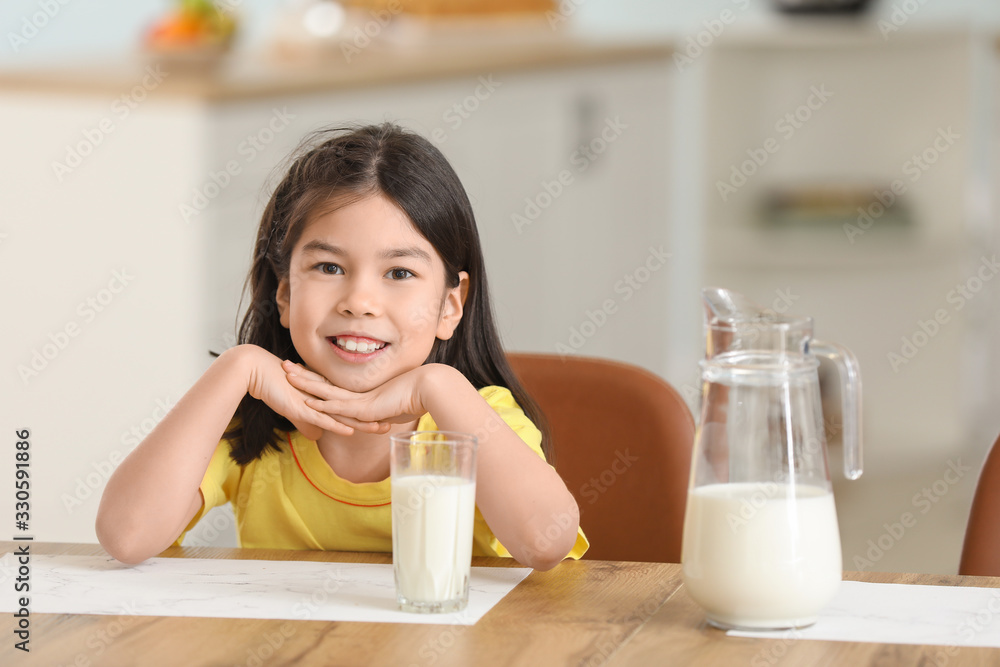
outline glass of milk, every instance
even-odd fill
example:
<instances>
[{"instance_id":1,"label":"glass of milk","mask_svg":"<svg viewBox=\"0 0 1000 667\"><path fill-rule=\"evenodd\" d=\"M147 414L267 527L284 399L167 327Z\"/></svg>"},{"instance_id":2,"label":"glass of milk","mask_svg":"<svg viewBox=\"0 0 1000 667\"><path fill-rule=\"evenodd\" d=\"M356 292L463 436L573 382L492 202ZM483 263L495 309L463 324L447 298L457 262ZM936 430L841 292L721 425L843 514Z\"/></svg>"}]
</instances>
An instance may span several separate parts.
<instances>
[{"instance_id":1,"label":"glass of milk","mask_svg":"<svg viewBox=\"0 0 1000 667\"><path fill-rule=\"evenodd\" d=\"M423 613L454 612L465 608L468 601L475 509L476 437L462 433L439 431L414 431L391 436L391 480L393 560L397 600L402 610Z\"/></svg>"},{"instance_id":2,"label":"glass of milk","mask_svg":"<svg viewBox=\"0 0 1000 667\"><path fill-rule=\"evenodd\" d=\"M805 627L815 622L822 608L834 598L841 580L842 560L838 523L827 460L825 428L818 371L819 356L830 359L841 371L842 427L846 477L853 480L861 474L860 433L860 378L855 357L842 347L812 340L812 318L797 318L760 308L737 293L711 287L703 292L706 308L706 359L702 361L702 399L693 452L682 547L682 571L686 592L705 609L708 622L724 629L779 629Z\"/></svg>"}]
</instances>

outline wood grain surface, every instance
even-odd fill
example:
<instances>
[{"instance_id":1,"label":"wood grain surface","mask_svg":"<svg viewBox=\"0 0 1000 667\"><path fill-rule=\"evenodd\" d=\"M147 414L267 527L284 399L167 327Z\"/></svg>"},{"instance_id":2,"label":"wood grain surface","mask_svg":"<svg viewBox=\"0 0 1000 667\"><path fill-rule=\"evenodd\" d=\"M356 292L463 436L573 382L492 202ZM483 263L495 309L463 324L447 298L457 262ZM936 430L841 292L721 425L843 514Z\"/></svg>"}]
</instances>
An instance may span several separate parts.
<instances>
[{"instance_id":1,"label":"wood grain surface","mask_svg":"<svg viewBox=\"0 0 1000 667\"><path fill-rule=\"evenodd\" d=\"M14 648L11 630L1 631L0 664L77 665L259 665L486 665L600 664L635 633L680 585L679 570L671 564L567 561L548 572L533 572L474 626L308 621L43 614L31 614L31 660ZM389 554L209 548L171 548L161 555L167 557L292 560L383 563L392 562ZM104 555L99 545L32 544L32 554ZM474 566L517 567L512 559L474 558ZM10 629L12 616L7 615L2 626ZM0 549L10 551L14 544L5 542Z\"/></svg>"},{"instance_id":2,"label":"wood grain surface","mask_svg":"<svg viewBox=\"0 0 1000 667\"><path fill-rule=\"evenodd\" d=\"M14 648L12 616L5 616L0 647L0 665L92 666L187 665L259 667L265 665L399 665L406 666L455 665L746 665L753 667L780 665L911 665L951 667L1000 664L1000 649L809 641L794 638L758 639L730 637L706 624L703 612L684 591L678 564L596 561L567 561L548 572L533 572L474 626L310 621L47 614L31 614L31 655ZM391 563L390 554L207 548L170 548L161 555L167 557ZM1000 587L1000 578L880 573L845 573L845 579L886 583ZM31 544L32 554L104 555L99 545ZM476 566L515 567L511 559L475 558ZM0 541L0 550L11 551L15 543Z\"/></svg>"}]
</instances>

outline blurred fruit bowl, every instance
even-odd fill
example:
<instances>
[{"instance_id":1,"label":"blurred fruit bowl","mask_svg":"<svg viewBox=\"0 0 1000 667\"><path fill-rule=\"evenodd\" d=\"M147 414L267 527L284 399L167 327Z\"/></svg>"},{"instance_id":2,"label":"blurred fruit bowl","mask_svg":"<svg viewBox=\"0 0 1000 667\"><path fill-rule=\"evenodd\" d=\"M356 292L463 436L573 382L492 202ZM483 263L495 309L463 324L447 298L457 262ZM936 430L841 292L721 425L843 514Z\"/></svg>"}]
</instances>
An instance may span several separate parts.
<instances>
[{"instance_id":1,"label":"blurred fruit bowl","mask_svg":"<svg viewBox=\"0 0 1000 667\"><path fill-rule=\"evenodd\" d=\"M205 65L215 63L231 46L237 25L236 19L230 14L222 10L211 0L181 0L174 3L172 9L160 18L147 30L142 41L143 50L153 57L179 65Z\"/></svg>"}]
</instances>

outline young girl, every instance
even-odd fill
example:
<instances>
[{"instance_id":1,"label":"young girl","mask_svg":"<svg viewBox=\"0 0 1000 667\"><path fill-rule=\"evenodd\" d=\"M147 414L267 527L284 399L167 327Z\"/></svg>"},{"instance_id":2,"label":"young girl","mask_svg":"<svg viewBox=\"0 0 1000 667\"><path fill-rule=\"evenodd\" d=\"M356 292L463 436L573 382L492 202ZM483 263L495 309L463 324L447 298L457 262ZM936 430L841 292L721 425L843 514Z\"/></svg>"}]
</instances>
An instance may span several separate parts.
<instances>
[{"instance_id":1,"label":"young girl","mask_svg":"<svg viewBox=\"0 0 1000 667\"><path fill-rule=\"evenodd\" d=\"M437 429L472 433L479 437L474 555L511 555L524 565L543 570L586 551L576 502L543 454L546 444L532 420L540 415L508 367L493 322L478 232L466 193L444 156L426 140L389 123L345 132L318 133L322 141L296 158L263 213L248 283L252 300L240 329L240 344L224 352L140 445L120 465L107 484L97 516L97 536L106 550L120 562L138 563L176 542L212 507L231 501L242 547L257 547L391 552L389 433Z\"/></svg>"}]
</instances>

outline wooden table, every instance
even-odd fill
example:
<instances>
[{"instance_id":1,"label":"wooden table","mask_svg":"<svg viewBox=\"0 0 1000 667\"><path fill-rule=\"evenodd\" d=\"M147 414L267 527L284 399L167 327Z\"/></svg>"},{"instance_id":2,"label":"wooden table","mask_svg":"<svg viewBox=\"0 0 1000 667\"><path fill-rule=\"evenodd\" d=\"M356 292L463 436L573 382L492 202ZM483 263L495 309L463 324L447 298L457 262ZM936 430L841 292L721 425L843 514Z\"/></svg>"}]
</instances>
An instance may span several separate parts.
<instances>
[{"instance_id":1,"label":"wooden table","mask_svg":"<svg viewBox=\"0 0 1000 667\"><path fill-rule=\"evenodd\" d=\"M1000 649L942 647L728 637L705 623L703 613L686 594L677 564L568 560L550 572L534 572L473 626L271 620L48 614L31 614L31 657L15 649L10 630L1 630L0 664L73 665L81 667L92 665L316 665L632 665L693 664L769 666L774 665L988 665L1000 663ZM162 556L178 557L390 563L389 554L202 548L170 548ZM846 573L848 579L875 582L1000 587L1000 578L874 573ZM31 544L32 554L104 554L98 545ZM473 565L510 567L517 565L508 559L476 558ZM11 551L13 543L0 541L0 550ZM11 616L5 615L4 628L11 626Z\"/></svg>"}]
</instances>

